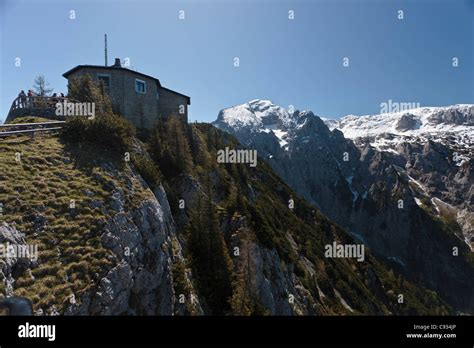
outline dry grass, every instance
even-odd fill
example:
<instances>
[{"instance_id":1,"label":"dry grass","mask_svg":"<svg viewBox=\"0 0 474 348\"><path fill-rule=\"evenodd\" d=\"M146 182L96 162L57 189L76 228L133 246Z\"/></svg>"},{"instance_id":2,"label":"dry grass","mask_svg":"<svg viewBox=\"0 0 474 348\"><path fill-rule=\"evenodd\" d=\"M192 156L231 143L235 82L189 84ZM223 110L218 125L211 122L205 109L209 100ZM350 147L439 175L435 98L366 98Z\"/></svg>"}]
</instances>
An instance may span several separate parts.
<instances>
[{"instance_id":1,"label":"dry grass","mask_svg":"<svg viewBox=\"0 0 474 348\"><path fill-rule=\"evenodd\" d=\"M99 281L117 261L115 257L110 251L103 248L100 239L102 227L112 213L109 204L112 189L119 187L125 192L127 209L137 206L140 200L146 197L147 191L135 181L129 190L126 181L131 169L112 155L88 146L71 147L61 143L56 135L43 135L32 139L27 136L11 137L0 140L0 201L3 205L3 213L0 217L0 223L4 221L13 226L26 235L27 243L38 245L39 254L38 265L32 269L31 275L26 272L16 277L13 294L31 299L35 309L45 309L53 305L61 312L68 303L70 297L73 293L76 299L91 286ZM113 175L102 168L101 163L114 163L115 168L121 168L119 175ZM5 295L3 279L0 279L0 294ZM71 199L75 201L75 209L70 208ZM15 154L21 153L21 160L17 161ZM93 208L98 202L102 206Z\"/></svg>"}]
</instances>

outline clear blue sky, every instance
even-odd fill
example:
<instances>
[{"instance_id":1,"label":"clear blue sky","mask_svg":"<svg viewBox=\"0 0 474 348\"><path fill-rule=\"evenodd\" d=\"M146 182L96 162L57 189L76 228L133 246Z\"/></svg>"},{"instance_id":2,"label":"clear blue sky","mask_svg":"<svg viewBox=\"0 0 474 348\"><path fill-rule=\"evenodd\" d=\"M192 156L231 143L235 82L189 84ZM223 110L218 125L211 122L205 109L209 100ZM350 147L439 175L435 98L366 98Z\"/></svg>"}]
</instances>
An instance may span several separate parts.
<instances>
[{"instance_id":1,"label":"clear blue sky","mask_svg":"<svg viewBox=\"0 0 474 348\"><path fill-rule=\"evenodd\" d=\"M459 103L474 103L474 0L468 0L385 0L278 1L272 0L207 0L171 1L119 0L44 1L0 0L0 65L0 120L5 118L11 103L20 90L31 88L35 76L42 73L57 92L66 92L66 81L61 74L79 64L104 64L103 35L108 33L109 65L117 57L129 57L134 69L159 78L163 85L191 96L190 120L213 121L220 109L258 98L269 99L282 106L294 105L298 109L312 110L319 115L337 118L345 115L379 113L380 103L390 99L400 102L418 102L422 105L447 105ZM452 57L459 57L459 68L452 68ZM344 68L342 64L343 57L349 57L351 66ZM240 68L233 67L233 57L240 57ZM295 20L288 20L288 10L295 10ZM398 9L404 10L404 20L397 20ZM186 20L179 20L178 12L185 10ZM75 10L76 20L69 19L69 10ZM21 57L21 67L15 67L15 57Z\"/></svg>"}]
</instances>

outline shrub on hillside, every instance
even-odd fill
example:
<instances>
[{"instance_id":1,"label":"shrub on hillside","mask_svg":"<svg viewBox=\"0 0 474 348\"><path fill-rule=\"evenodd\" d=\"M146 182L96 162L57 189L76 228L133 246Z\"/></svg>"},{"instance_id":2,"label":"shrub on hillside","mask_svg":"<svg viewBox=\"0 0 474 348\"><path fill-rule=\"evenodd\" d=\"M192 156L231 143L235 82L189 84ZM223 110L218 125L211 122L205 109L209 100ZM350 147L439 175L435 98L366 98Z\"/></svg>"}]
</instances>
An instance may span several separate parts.
<instances>
[{"instance_id":1,"label":"shrub on hillside","mask_svg":"<svg viewBox=\"0 0 474 348\"><path fill-rule=\"evenodd\" d=\"M158 168L153 161L145 156L141 155L134 155L130 158L132 158L132 162L136 169L147 183L151 187L155 186L160 180L160 174Z\"/></svg>"},{"instance_id":2,"label":"shrub on hillside","mask_svg":"<svg viewBox=\"0 0 474 348\"><path fill-rule=\"evenodd\" d=\"M125 119L113 113L110 101L101 89L99 85L95 83L89 75L82 75L71 80L69 86L69 98L83 102L95 103L96 116L92 119L80 117L69 117L63 129L63 137L68 140L79 142L87 142L99 145L107 148L116 150L123 153L130 148L132 140L136 133L135 128Z\"/></svg>"},{"instance_id":3,"label":"shrub on hillside","mask_svg":"<svg viewBox=\"0 0 474 348\"><path fill-rule=\"evenodd\" d=\"M99 145L122 153L130 149L133 137L135 136L135 129L128 121L121 117L114 114L107 113L95 117L94 119L90 119L75 117L68 120L63 128L62 134L65 139L80 142L87 142Z\"/></svg>"},{"instance_id":4,"label":"shrub on hillside","mask_svg":"<svg viewBox=\"0 0 474 348\"><path fill-rule=\"evenodd\" d=\"M108 97L104 92L102 86L97 83L92 79L90 75L86 74L76 77L75 77L70 80L68 86L68 90L69 92L68 97L73 100L76 100L80 102L84 102L95 103L95 110L97 114L113 113L112 105Z\"/></svg>"}]
</instances>

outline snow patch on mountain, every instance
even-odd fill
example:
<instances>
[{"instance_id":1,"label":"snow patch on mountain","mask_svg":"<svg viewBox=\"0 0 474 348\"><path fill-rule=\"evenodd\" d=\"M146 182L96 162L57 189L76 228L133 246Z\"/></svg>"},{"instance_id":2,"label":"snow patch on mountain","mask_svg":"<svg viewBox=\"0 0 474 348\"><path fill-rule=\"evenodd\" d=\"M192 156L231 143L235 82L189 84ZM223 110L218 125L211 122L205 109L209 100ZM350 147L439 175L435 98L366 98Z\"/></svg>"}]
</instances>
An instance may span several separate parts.
<instances>
[{"instance_id":1,"label":"snow patch on mountain","mask_svg":"<svg viewBox=\"0 0 474 348\"><path fill-rule=\"evenodd\" d=\"M465 163L469 161L469 157L466 156L458 153L459 152L454 152L452 158L456 165L456 166L460 167L461 166Z\"/></svg>"},{"instance_id":2,"label":"snow patch on mountain","mask_svg":"<svg viewBox=\"0 0 474 348\"><path fill-rule=\"evenodd\" d=\"M288 145L288 143L285 139L285 138L288 134L288 132L286 132L280 129L276 129L272 130L273 134L279 139L280 146L283 148L285 148L286 145Z\"/></svg>"},{"instance_id":3,"label":"snow patch on mountain","mask_svg":"<svg viewBox=\"0 0 474 348\"><path fill-rule=\"evenodd\" d=\"M359 193L353 188L352 183L354 176L352 175L346 178L345 179L348 184L350 189L353 196L353 206L356 201L359 195Z\"/></svg>"}]
</instances>

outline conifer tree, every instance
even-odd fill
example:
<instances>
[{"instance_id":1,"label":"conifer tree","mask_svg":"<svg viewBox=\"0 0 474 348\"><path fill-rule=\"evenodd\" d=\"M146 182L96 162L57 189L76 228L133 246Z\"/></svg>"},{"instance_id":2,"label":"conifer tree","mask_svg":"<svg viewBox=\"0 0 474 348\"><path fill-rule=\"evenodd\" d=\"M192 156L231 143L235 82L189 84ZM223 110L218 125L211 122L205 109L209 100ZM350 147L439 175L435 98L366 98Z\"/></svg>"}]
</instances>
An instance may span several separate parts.
<instances>
[{"instance_id":1,"label":"conifer tree","mask_svg":"<svg viewBox=\"0 0 474 348\"><path fill-rule=\"evenodd\" d=\"M240 255L243 259L238 266L238 270L233 283L233 294L230 303L231 303L232 313L235 315L252 315L252 297L250 287L250 257L248 241L243 240L242 244L240 246Z\"/></svg>"},{"instance_id":2,"label":"conifer tree","mask_svg":"<svg viewBox=\"0 0 474 348\"><path fill-rule=\"evenodd\" d=\"M96 113L100 114L112 114L113 112L111 103L107 95L104 94L98 84L94 82L91 76L87 74L78 77L72 78L69 82L68 88L69 92L69 98L82 102L86 102L95 103Z\"/></svg>"},{"instance_id":3,"label":"conifer tree","mask_svg":"<svg viewBox=\"0 0 474 348\"><path fill-rule=\"evenodd\" d=\"M37 96L46 97L50 96L53 90L53 88L49 88L49 83L48 83L43 75L39 75L35 78L34 82L33 89Z\"/></svg>"},{"instance_id":4,"label":"conifer tree","mask_svg":"<svg viewBox=\"0 0 474 348\"><path fill-rule=\"evenodd\" d=\"M188 225L189 241L189 249L195 274L197 279L197 286L199 293L203 296L211 313L216 314L224 314L230 311L230 306L229 301L232 295L232 263L223 237L220 228L219 217L216 206L212 201L212 190L210 187L210 180L207 178L207 196L204 200L199 196L197 202L195 211L191 214Z\"/></svg>"}]
</instances>

